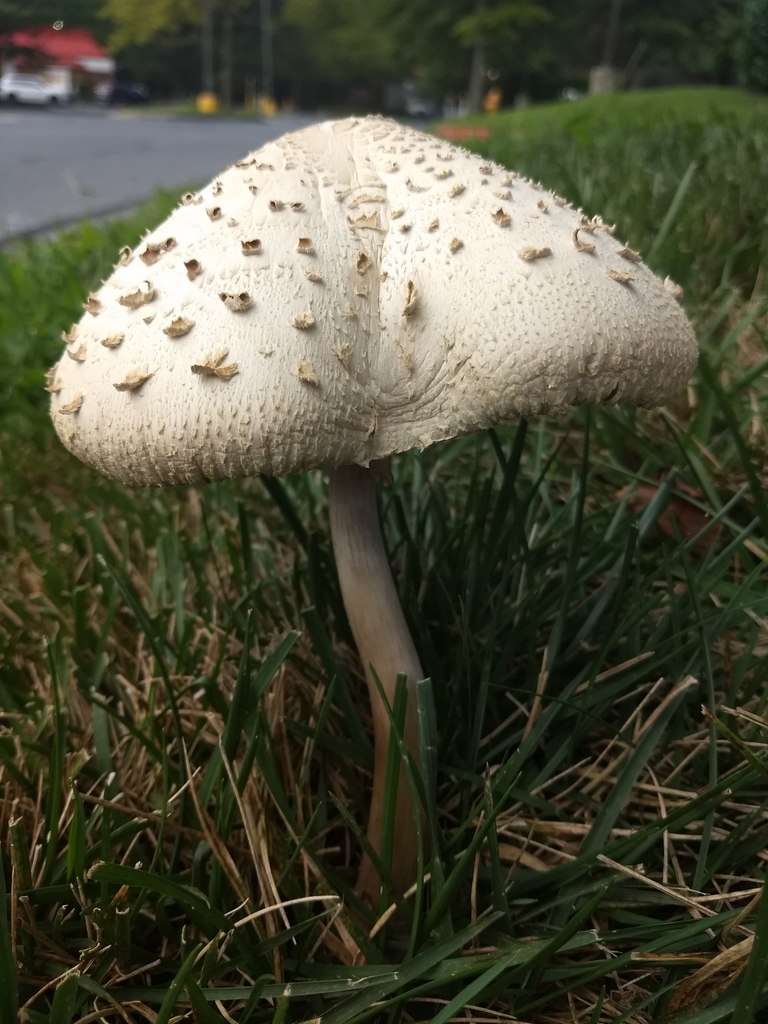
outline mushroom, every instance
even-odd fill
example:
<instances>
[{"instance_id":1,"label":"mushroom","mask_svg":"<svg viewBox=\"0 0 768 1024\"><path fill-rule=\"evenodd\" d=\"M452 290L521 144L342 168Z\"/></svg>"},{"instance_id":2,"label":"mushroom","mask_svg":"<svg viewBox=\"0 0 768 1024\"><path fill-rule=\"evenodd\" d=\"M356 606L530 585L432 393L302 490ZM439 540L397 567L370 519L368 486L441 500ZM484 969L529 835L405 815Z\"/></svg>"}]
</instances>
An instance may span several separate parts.
<instances>
[{"instance_id":1,"label":"mushroom","mask_svg":"<svg viewBox=\"0 0 768 1024\"><path fill-rule=\"evenodd\" d=\"M147 249L171 237L180 241L149 269L140 259L118 266L87 304L77 340L88 347L87 361L60 360L50 401L54 424L71 452L108 475L131 485L191 484L261 474L278 476L316 467L330 469L330 522L344 602L370 689L376 760L367 835L374 850L379 850L390 721L375 678L391 704L399 672L408 677L404 748L419 763L415 687L424 674L392 581L378 518L373 465L390 455L538 414L556 415L574 406L605 401L657 406L684 388L698 358L694 334L675 296L636 256L591 221L589 257L574 242L586 219L555 196L546 216L531 215L541 201L540 189L515 175L513 216L481 182L486 167L479 156L452 149L452 188L438 185L419 164L431 138L378 117L316 124L249 155L245 165L262 167L263 186L255 195L241 184L243 161L216 177L230 214L243 225L259 225L262 257L244 259L242 238L205 202L182 205L147 239ZM414 881L417 811L401 772L396 804L392 880L402 892ZM304 195L300 239L312 239L311 272L308 276L308 248L296 242L295 217L275 214L284 204L273 197ZM378 907L380 880L370 859L362 858L357 892ZM99 344L105 322L125 339L113 350ZM396 167L387 151L400 133L410 143ZM154 299L165 314L147 323L136 307ZM392 217L407 208L412 230L402 234ZM114 385L133 381L140 367L143 385L116 391ZM308 167L320 185L301 190ZM171 330L178 323L197 325L189 333ZM299 147L303 157L298 169L289 158ZM200 266L215 268L215 274L197 278ZM262 272L274 260L280 274Z\"/></svg>"}]
</instances>

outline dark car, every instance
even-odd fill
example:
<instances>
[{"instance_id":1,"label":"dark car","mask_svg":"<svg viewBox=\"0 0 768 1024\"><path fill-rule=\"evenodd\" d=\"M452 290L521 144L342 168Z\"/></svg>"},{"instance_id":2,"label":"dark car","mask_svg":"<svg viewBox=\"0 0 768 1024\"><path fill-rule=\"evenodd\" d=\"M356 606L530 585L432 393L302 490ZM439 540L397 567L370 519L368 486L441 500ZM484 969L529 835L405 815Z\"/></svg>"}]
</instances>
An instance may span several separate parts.
<instances>
[{"instance_id":1,"label":"dark car","mask_svg":"<svg viewBox=\"0 0 768 1024\"><path fill-rule=\"evenodd\" d=\"M148 87L144 84L121 79L117 79L112 83L107 83L96 90L98 98L103 102L114 104L132 104L145 103L149 101L150 95Z\"/></svg>"}]
</instances>

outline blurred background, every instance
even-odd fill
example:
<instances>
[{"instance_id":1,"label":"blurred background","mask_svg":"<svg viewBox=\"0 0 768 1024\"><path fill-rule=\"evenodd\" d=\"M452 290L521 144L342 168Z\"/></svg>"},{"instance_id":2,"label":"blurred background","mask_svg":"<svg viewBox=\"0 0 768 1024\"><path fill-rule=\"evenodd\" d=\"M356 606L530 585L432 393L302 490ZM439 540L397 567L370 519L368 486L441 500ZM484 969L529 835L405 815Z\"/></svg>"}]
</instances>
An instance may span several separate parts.
<instances>
[{"instance_id":1,"label":"blurred background","mask_svg":"<svg viewBox=\"0 0 768 1024\"><path fill-rule=\"evenodd\" d=\"M381 111L418 118L450 117L508 106L615 90L684 85L741 85L756 90L768 90L768 0L579 0L275 0L1 0L0 5L0 57L4 74L36 74L49 86L48 101L190 103L203 113L237 110L269 115L277 111Z\"/></svg>"}]
</instances>

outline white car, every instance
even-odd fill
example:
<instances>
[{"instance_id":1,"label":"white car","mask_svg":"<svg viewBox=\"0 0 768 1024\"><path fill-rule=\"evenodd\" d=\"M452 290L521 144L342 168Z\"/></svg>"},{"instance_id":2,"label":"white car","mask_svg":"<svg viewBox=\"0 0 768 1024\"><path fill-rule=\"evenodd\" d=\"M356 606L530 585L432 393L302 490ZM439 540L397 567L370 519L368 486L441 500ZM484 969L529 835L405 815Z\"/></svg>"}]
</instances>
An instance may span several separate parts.
<instances>
[{"instance_id":1,"label":"white car","mask_svg":"<svg viewBox=\"0 0 768 1024\"><path fill-rule=\"evenodd\" d=\"M55 103L65 103L69 101L70 97L66 88L49 83L39 76L10 72L0 78L0 101L47 105Z\"/></svg>"}]
</instances>

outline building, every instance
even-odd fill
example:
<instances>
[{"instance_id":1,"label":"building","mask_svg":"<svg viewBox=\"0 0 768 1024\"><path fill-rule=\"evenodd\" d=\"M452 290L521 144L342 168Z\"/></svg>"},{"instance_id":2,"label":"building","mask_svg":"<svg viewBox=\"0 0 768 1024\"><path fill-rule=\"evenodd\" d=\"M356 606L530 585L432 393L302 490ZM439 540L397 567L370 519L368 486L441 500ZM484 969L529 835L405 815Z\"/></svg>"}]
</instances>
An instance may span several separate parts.
<instances>
[{"instance_id":1,"label":"building","mask_svg":"<svg viewBox=\"0 0 768 1024\"><path fill-rule=\"evenodd\" d=\"M33 27L7 34L0 39L0 51L3 73L14 71L37 74L52 86L71 95L92 93L97 85L113 82L115 72L115 62L85 28L65 28L60 21L53 26Z\"/></svg>"}]
</instances>

